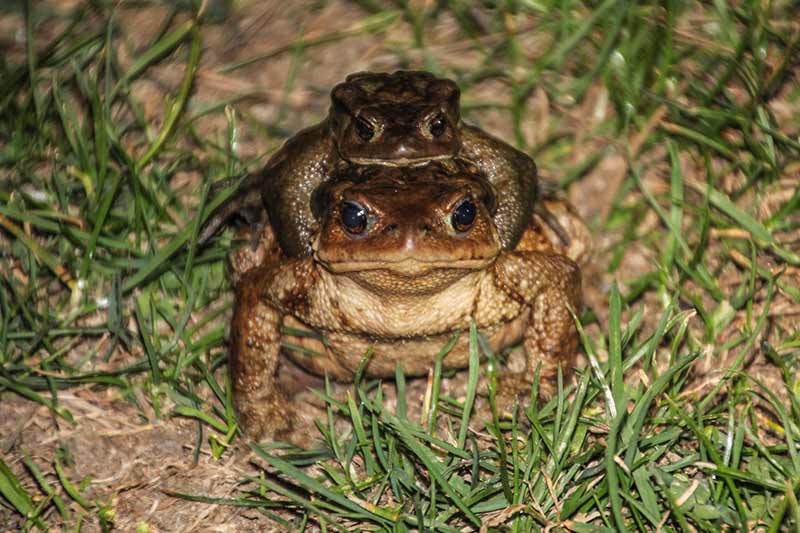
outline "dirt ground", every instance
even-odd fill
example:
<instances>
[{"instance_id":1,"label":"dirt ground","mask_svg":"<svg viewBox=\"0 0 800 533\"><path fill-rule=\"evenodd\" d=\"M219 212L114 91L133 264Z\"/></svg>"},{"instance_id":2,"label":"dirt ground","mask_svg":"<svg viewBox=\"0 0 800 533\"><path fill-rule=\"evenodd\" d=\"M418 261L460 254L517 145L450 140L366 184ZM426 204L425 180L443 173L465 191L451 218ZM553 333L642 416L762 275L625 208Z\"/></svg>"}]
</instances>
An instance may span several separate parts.
<instances>
[{"instance_id":1,"label":"dirt ground","mask_svg":"<svg viewBox=\"0 0 800 533\"><path fill-rule=\"evenodd\" d=\"M29 488L35 485L20 461L26 455L52 475L55 452L63 449L65 471L72 482L89 479L85 493L94 501L107 502L116 514L114 523L117 530L180 531L270 531L274 524L256 510L189 501L169 495L174 492L227 498L242 490L241 479L256 473L251 454L241 447L217 460L212 457L205 437L197 462L192 461L199 424L184 418L157 417L146 397L136 407L116 389L80 386L60 392L59 401L75 415L75 424L54 419L45 406L5 393L0 408L0 456ZM270 0L241 2L226 23L203 26L203 53L191 108L243 94L249 95L234 106L255 121L270 122L285 104L289 107L283 126L293 132L320 119L328 108L327 91L351 72L363 70L390 70L435 64L444 71L468 71L482 59L447 16L425 30L428 46L424 52L411 47L411 27L401 19L379 36L361 33L335 42L306 48L300 65L294 64L291 47L301 33L310 39L336 31L348 31L368 14L350 2L288 2ZM523 132L534 146L555 130L575 135L574 164L613 140L590 135L596 124L613 116L605 89L598 83L579 107L549 101L541 89L530 100ZM586 302L606 326L608 288L616 280L625 294L627 282L652 269L655 251L644 243L636 243L626 252L614 274L606 272L612 246L621 236L608 231L594 234L595 258L584 273ZM601 226L625 172L624 158L611 152L594 170L571 186L567 195L593 229ZM164 94L177 92L183 72L167 60L134 84L134 94L144 102L145 117L157 124L161 119ZM118 32L129 42L127 62L133 62L137 48L150 40L160 26L166 11L157 7L119 9ZM16 37L25 24L18 12L0 13L0 32L10 57L24 54L25 42ZM275 146L243 120L238 143L239 157L248 162ZM471 111L469 119L504 139L513 140L513 130L504 112L495 109ZM508 101L510 88L495 80L488 80L465 92L465 102ZM669 187L669 171L657 149L642 180L655 193ZM778 297L771 308L775 327L789 327L800 311L788 298ZM222 113L214 113L196 121L198 134L221 137L227 127ZM656 294L648 294L641 300L646 309L644 331L652 331L663 306ZM228 73L220 71L224 65L284 48L291 50ZM534 28L519 35L527 51L543 49L551 43ZM11 511L0 505L0 524L13 531L19 525ZM773 194L780 199L795 187L797 177L788 177L786 182L775 184ZM698 388L712 379L720 361L708 361L708 375L699 375ZM774 380L774 369L757 360L751 368ZM425 388L425 379L414 382L410 396L420 399ZM56 30L49 22L37 32L43 42ZM684 161L686 176L702 176L692 161ZM725 267L720 275L738 283L740 272ZM540 164L543 179L558 179L557 171ZM97 531L100 527L92 514L82 530ZM639 231L660 223L652 211ZM291 76L296 76L286 103L284 90ZM734 332L746 318L738 317L730 327ZM641 196L632 192L626 201L641 202ZM78 504L69 499L73 513L82 514ZM58 9L68 9L71 2L55 2ZM121 365L126 356L120 353L113 360ZM761 204L769 211L770 197ZM798 278L797 269L786 274ZM447 386L458 387L457 379Z\"/></svg>"}]
</instances>

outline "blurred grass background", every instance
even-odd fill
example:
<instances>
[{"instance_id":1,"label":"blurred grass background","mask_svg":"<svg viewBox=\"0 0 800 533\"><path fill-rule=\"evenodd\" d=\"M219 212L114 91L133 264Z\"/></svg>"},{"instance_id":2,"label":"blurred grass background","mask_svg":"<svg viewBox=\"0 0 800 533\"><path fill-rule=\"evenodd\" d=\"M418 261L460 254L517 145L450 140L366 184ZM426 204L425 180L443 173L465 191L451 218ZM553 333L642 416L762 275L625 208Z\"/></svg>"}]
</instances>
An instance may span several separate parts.
<instances>
[{"instance_id":1,"label":"blurred grass background","mask_svg":"<svg viewBox=\"0 0 800 533\"><path fill-rule=\"evenodd\" d=\"M445 1L177 2L6 2L0 8L0 522L10 529L169 530L264 529L469 530L796 530L800 525L798 326L800 322L800 22L797 2ZM506 419L478 406L478 374L493 375L473 364L456 387L437 369L427 381L378 385L361 379L344 399L329 389L318 449L306 451L274 445L248 445L237 435L226 375L225 337L232 299L224 259L235 243L230 229L201 249L195 241L203 219L236 188L212 192L212 184L257 170L286 137L326 115L329 88L353 71L424 68L459 82L464 116L533 155L545 179L557 183L591 225L596 253L585 274L584 367L553 401ZM426 393L429 401L419 418L409 406ZM481 344L473 331L476 361Z\"/></svg>"}]
</instances>

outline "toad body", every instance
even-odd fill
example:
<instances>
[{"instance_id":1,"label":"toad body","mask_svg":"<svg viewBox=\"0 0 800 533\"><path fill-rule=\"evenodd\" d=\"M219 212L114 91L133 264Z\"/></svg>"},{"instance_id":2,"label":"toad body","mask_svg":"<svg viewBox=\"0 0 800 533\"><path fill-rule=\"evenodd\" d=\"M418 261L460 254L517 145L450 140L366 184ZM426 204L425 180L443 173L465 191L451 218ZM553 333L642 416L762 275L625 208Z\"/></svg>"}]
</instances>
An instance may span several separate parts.
<instances>
[{"instance_id":1,"label":"toad body","mask_svg":"<svg viewBox=\"0 0 800 533\"><path fill-rule=\"evenodd\" d=\"M459 157L476 165L496 191L498 200L493 219L503 249L512 249L520 239L534 206L537 188L537 171L533 160L522 152L478 128L461 122L459 108L460 91L454 82L423 71L398 71L393 73L362 72L350 75L331 90L331 105L327 119L292 136L270 159L260 173L247 180L243 196L224 206L212 218L202 232L200 242L205 241L234 211L245 211L252 216L265 207L281 248L290 257L310 256L313 252L310 239L319 225L309 206L314 191L326 182L343 163L400 167L421 165L431 161Z\"/></svg>"},{"instance_id":2,"label":"toad body","mask_svg":"<svg viewBox=\"0 0 800 533\"><path fill-rule=\"evenodd\" d=\"M501 374L503 392L529 391L536 367L540 364L540 391L551 393L559 364L569 371L578 345L572 313L580 308L580 275L578 266L566 256L536 245L533 239L524 239L516 249L505 250L492 214L497 204L490 185L478 170L452 161L413 167L353 166L321 188L312 205L320 221L311 256L287 257L275 246L258 267L246 271L237 285L231 340L231 368L236 406L246 430L253 436L279 436L291 430L296 409L276 384L276 372L281 345L302 348L286 352L297 364L317 374L326 373L339 380L352 380L366 351L373 348L364 373L376 377L392 377L398 364L407 375L425 374L433 366L438 353L457 331L468 331L472 318L495 352L521 342L527 356L524 372ZM468 333L461 333L444 360L445 368L462 368L468 365ZM294 335L299 330L312 330L316 335Z\"/></svg>"}]
</instances>

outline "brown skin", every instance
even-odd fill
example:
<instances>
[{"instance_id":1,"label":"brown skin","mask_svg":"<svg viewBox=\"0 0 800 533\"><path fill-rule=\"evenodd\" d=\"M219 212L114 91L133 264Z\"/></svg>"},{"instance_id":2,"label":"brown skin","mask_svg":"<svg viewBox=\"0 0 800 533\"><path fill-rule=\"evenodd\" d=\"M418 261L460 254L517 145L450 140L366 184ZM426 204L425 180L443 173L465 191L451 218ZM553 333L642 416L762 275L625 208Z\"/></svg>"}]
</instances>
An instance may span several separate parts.
<instances>
[{"instance_id":1,"label":"brown skin","mask_svg":"<svg viewBox=\"0 0 800 533\"><path fill-rule=\"evenodd\" d=\"M330 113L325 120L298 133L286 142L259 174L245 180L243 194L221 208L207 223L200 235L200 242L205 242L229 216L237 212L244 213L250 222L259 222L262 201L280 245L289 257L303 257L312 255L311 239L319 224L310 209L310 199L315 190L348 162L367 165L408 166L423 164L429 161L460 157L476 164L497 192L499 200L494 219L503 249L513 249L529 221L537 191L537 176L535 164L530 157L478 128L464 124L460 120L458 87L453 82L422 71L398 71L394 73L363 72L350 75L332 90Z\"/></svg>"},{"instance_id":2,"label":"brown skin","mask_svg":"<svg viewBox=\"0 0 800 533\"><path fill-rule=\"evenodd\" d=\"M424 374L434 365L437 354L457 330L468 331L472 316L495 352L521 341L527 355L525 372L503 374L503 402L506 406L530 386L536 366L541 363L540 388L544 396L552 394L559 364L567 373L572 367L578 339L570 310L580 309L580 273L577 264L561 254L533 249L504 250L492 217L493 200L483 179L466 168L455 169L435 163L423 167L403 168L355 169L326 187L315 204L322 221L310 257L287 258L280 253L265 254L263 265L244 273L237 287L231 339L231 368L235 402L245 429L254 437L290 435L298 409L275 383L281 342L298 345L319 355L294 350L287 354L303 368L341 380L352 380L364 354L370 346L374 350L365 370L367 376L392 377L399 363L408 375ZM468 335L463 332L444 361L445 368L462 368L468 365ZM356 204L364 211L367 223L354 229L342 206ZM322 337L298 337L281 331L281 326L313 330ZM467 202L473 207L474 219L453 217Z\"/></svg>"}]
</instances>

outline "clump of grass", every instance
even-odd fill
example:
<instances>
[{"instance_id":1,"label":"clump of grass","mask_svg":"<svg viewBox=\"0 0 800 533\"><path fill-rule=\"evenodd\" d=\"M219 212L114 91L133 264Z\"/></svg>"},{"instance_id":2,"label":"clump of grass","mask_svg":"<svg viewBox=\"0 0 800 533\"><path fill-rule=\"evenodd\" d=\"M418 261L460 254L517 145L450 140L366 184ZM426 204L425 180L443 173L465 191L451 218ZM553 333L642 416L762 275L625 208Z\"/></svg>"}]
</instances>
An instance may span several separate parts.
<instances>
[{"instance_id":1,"label":"clump of grass","mask_svg":"<svg viewBox=\"0 0 800 533\"><path fill-rule=\"evenodd\" d=\"M756 524L776 530L787 521L786 509L793 504L796 445L792 436L797 424L777 397L756 380L752 383L738 375L726 381L724 397L713 390L702 401L718 398L711 408L689 410L682 394L701 349L683 352L693 311L678 311L675 300L663 311L655 331L645 335L637 323L620 328L620 293L612 292L608 361L600 362L590 340L584 335L585 346L593 367L579 374L574 386L560 388L557 397L539 408L535 402L510 419L489 418L483 431L469 427L478 379L478 334L472 329L470 376L465 402L438 394L443 412L437 424L421 424L407 418L400 407L395 414L384 407L380 382L355 387L346 404L327 396L329 425L320 425L325 444L312 451L251 444L265 475L248 480L250 487L240 499L193 498L203 501L258 508L293 530L311 521L336 530L358 527L451 531L508 524L524 532L554 526L577 531L651 530L670 524L679 529L718 530L721 523L748 530ZM755 400L763 400L770 411L779 414L786 432L785 442L759 443ZM612 385L614 378L628 373L642 367L638 386ZM657 350L665 341L670 345L670 364L662 373L656 365ZM335 416L348 418L353 429L338 433L332 421ZM294 519L275 514L277 509L290 512ZM399 404L406 403L401 386Z\"/></svg>"},{"instance_id":2,"label":"clump of grass","mask_svg":"<svg viewBox=\"0 0 800 533\"><path fill-rule=\"evenodd\" d=\"M287 528L434 530L662 530L785 530L800 525L798 330L782 314L795 313L800 300L796 271L799 191L774 195L777 186L798 173L796 58L799 44L790 4L739 6L669 2L627 6L611 1L596 4L511 3L491 8L455 1L395 11L375 2L361 2L366 15L345 29L316 34L254 57L214 66L227 74L278 56L291 54L290 72L274 123L257 127L238 98L199 103L193 98L208 22L180 5L171 6L149 42L132 42L123 34L116 6L88 2L72 12L49 12L30 1L0 12L21 19L26 46L0 58L0 401L22 398L48 408L55 428L77 424L60 391L80 386L113 391L159 418L186 417L196 421L195 462L205 445L215 459L229 453L239 437L225 373L224 318L231 302L223 260L233 245L229 231L199 249L197 234L207 214L237 191L235 185L212 193L215 182L234 183L263 161L241 162L236 154L241 129L265 130L274 146L287 134L288 103L310 50L403 26L410 39L392 50L401 65L412 52L423 52L426 67L456 78L464 91L464 113L475 119L480 108L502 113L511 124L515 143L534 154L543 174L574 190L601 181L608 193L590 221L601 246L591 267L608 291L582 318L581 336L588 364L544 406L535 403L508 418L474 407L485 395L492 406L492 369L487 370L488 391L478 387L482 351L479 331L470 331L472 352L464 399L449 397L440 390L441 368L432 373L428 418L421 423L407 416L403 373L391 384L359 378L344 402L322 391L329 415L320 424L320 449L302 450L280 445L251 444L260 474L247 480L240 495L224 500L196 494L182 497L255 509ZM0 511L24 528L79 524L87 517L106 529L114 525L113 503L86 495L86 482L70 478L66 450L38 459L14 450L0 459ZM445 18L477 56L471 69L456 68L433 47ZM165 65L181 71L153 120L139 90ZM542 89L554 110L544 142L532 147L527 134L532 93ZM469 96L486 79L501 79L510 91L498 106ZM593 98L608 98L615 113L595 122L575 117L577 108ZM635 277L624 277L626 261L644 248L653 251ZM221 116L225 127L200 134L202 120ZM771 365L777 377L750 372L753 359ZM552 44L541 50L525 46L532 31ZM383 395L387 386L397 387L397 409L389 409ZM796 111L786 120L772 104L777 100Z\"/></svg>"}]
</instances>

